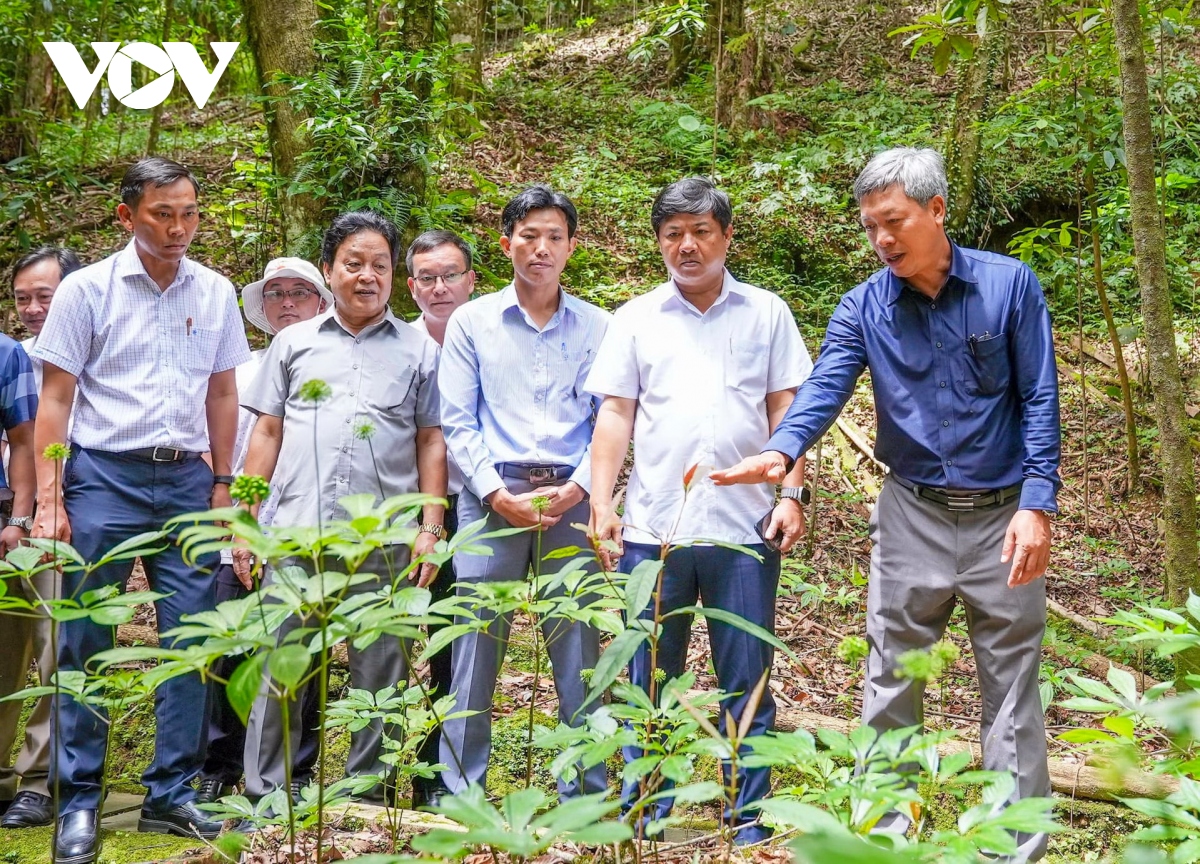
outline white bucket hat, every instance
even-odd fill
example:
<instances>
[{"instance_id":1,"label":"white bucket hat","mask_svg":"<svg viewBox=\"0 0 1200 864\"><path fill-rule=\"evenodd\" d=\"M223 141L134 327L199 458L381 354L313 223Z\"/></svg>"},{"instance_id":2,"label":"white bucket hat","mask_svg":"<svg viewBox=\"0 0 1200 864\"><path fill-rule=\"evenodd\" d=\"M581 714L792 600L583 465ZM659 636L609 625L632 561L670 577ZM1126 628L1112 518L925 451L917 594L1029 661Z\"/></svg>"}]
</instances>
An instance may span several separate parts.
<instances>
[{"instance_id":1,"label":"white bucket hat","mask_svg":"<svg viewBox=\"0 0 1200 864\"><path fill-rule=\"evenodd\" d=\"M242 291L244 313L248 321L267 334L272 335L276 332L270 325L264 311L263 290L266 283L274 278L289 277L298 278L308 281L314 286L325 303L326 311L334 306L334 297L327 287L318 269L306 260L293 257L283 257L271 260L265 267L263 278L246 286Z\"/></svg>"}]
</instances>

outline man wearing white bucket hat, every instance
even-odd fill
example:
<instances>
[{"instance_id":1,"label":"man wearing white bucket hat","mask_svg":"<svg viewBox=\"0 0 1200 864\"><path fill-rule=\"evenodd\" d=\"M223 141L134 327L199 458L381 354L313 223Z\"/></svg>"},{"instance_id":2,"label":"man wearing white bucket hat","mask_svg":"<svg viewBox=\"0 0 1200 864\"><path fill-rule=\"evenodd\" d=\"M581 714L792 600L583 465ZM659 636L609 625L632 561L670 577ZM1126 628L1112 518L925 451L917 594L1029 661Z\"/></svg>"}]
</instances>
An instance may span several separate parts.
<instances>
[{"instance_id":1,"label":"man wearing white bucket hat","mask_svg":"<svg viewBox=\"0 0 1200 864\"><path fill-rule=\"evenodd\" d=\"M246 286L242 292L244 314L248 321L271 337L294 323L310 319L333 306L333 297L316 266L300 258L283 257L271 260L265 267L263 278ZM215 678L210 680L210 715L206 759L197 784L199 803L210 803L229 793L242 776L247 730L227 701L224 685L215 682L228 679L244 657L236 655L224 658L213 667ZM234 571L231 551L224 549L215 580L217 604L245 596L253 586L241 581ZM233 466L235 475L242 473L252 430L258 415L242 407L239 414ZM319 740L314 732L304 736L296 758L297 778L303 781L311 771L318 755ZM236 368L238 393L247 393L259 371L266 348L252 352L251 360ZM316 730L318 702L314 695L302 705L304 730ZM260 523L269 524L276 506L269 497L259 510Z\"/></svg>"}]
</instances>

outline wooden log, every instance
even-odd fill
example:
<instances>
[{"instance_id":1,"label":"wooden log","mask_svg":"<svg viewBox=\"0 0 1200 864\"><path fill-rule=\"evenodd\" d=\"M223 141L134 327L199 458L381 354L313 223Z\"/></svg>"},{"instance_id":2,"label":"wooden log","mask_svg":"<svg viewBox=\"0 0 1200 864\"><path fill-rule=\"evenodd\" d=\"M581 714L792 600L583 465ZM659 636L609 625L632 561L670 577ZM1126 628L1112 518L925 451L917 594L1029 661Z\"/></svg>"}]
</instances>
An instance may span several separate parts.
<instances>
[{"instance_id":1,"label":"wooden log","mask_svg":"<svg viewBox=\"0 0 1200 864\"><path fill-rule=\"evenodd\" d=\"M1112 631L1100 624L1076 613L1049 597L1046 602L1048 612L1056 617L1066 621L1105 642L1117 642L1117 637Z\"/></svg>"},{"instance_id":2,"label":"wooden log","mask_svg":"<svg viewBox=\"0 0 1200 864\"><path fill-rule=\"evenodd\" d=\"M1150 774L1139 771L1125 772L1116 777L1113 771L1087 765L1078 760L1056 757L1048 759L1052 790L1064 796L1090 800L1117 801L1121 798L1140 797L1162 799L1179 789L1178 778ZM776 731L787 732L803 729L813 732L823 728L847 734L858 726L858 722L841 718L829 717L815 712L781 707L777 709ZM981 751L979 743L956 740L939 745L939 751L943 756L966 750L971 751L975 765L981 764Z\"/></svg>"}]
</instances>

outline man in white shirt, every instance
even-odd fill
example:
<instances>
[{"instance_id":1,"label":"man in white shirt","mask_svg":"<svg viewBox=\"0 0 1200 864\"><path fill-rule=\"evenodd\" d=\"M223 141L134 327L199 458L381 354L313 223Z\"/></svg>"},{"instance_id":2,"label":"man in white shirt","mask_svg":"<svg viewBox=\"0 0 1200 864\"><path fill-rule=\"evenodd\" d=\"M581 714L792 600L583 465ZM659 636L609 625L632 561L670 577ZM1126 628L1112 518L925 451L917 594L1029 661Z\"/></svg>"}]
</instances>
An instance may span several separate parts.
<instances>
[{"instance_id":1,"label":"man in white shirt","mask_svg":"<svg viewBox=\"0 0 1200 864\"><path fill-rule=\"evenodd\" d=\"M1 795L11 802L0 821L0 827L12 829L49 825L53 820L53 803L49 791L51 698L46 695L38 700L26 726L24 742L11 772L20 780L20 791ZM60 247L44 246L26 254L14 264L12 281L16 308L19 319L31 335L21 343L26 353L32 354L56 289L64 277L83 266L74 251ZM36 620L12 618L6 623L0 635L0 664L7 670L0 673L0 679L11 669L14 678L24 681L31 659L36 659L40 685L49 686L56 667L51 635L52 621L48 616ZM10 702L0 707L0 753L8 753L15 736L21 702ZM59 590L57 572L47 569L30 580L38 598L54 598ZM40 392L42 380L41 361L31 360L36 387ZM8 455L5 451L5 474L8 468ZM8 769L0 769L1 777Z\"/></svg>"},{"instance_id":2,"label":"man in white shirt","mask_svg":"<svg viewBox=\"0 0 1200 864\"><path fill-rule=\"evenodd\" d=\"M68 276L59 287L34 353L43 363L43 387L35 431L38 497L33 536L71 542L85 561L95 561L114 546L186 513L228 505L237 417L236 367L250 358L234 287L228 280L185 256L198 225L197 182L188 168L162 157L149 157L128 168L122 181L117 217L134 238L122 251ZM171 679L157 687L154 759L142 777L147 789L138 830L212 838L222 827L196 808L191 782L204 759L206 688L198 673ZM91 707L65 696L57 703L54 770L60 794L54 857L55 864L89 864L95 859L107 738L105 720ZM172 536L162 552L142 558L151 588L165 594L155 607L161 633L180 625L181 616L213 608L215 555L188 564ZM83 618L61 622L58 661L61 670L85 670L90 657L114 645L114 628ZM124 587L133 562L115 562L84 573L64 574L63 595L74 597L101 587ZM48 445L65 442L72 409L71 456L64 467L42 457ZM212 469L200 456L211 453Z\"/></svg>"},{"instance_id":3,"label":"man in white shirt","mask_svg":"<svg viewBox=\"0 0 1200 864\"><path fill-rule=\"evenodd\" d=\"M310 319L332 307L334 300L318 269L301 258L282 257L271 260L265 267L263 278L246 286L242 291L243 309L247 320L265 334L273 336L292 324ZM206 757L197 785L198 803L212 803L227 793L242 778L246 728L229 704L222 681L227 681L245 657L239 654L219 660L212 669L214 677L209 683L211 716L208 724ZM318 712L319 702L314 688L303 704L299 723L302 730L301 745L294 759L293 782L303 785L310 779L319 754ZM223 550L215 579L217 604L246 596L254 586L249 573L243 580L234 572L232 550ZM253 427L257 419L255 412L240 408L234 450L234 476L242 473ZM249 391L259 371L266 348L253 351L249 361L236 368L237 391L244 394ZM270 524L276 503L273 495L261 504L258 516L260 524Z\"/></svg>"},{"instance_id":4,"label":"man in white shirt","mask_svg":"<svg viewBox=\"0 0 1200 864\"><path fill-rule=\"evenodd\" d=\"M603 398L592 443L592 534L623 548L619 569L625 573L669 550L660 581L661 596L641 611L642 618L697 604L727 610L772 631L781 556L804 530L799 488L803 481L803 458L785 481L784 497L777 505L771 485L715 488L702 466L727 466L760 451L812 366L789 309L778 296L736 280L724 267L733 229L729 199L707 179L689 178L665 187L655 199L650 218L671 280L617 310L584 388ZM772 668L772 647L731 625L710 619L707 623L713 662L721 689L735 695L721 704L739 722L761 677ZM749 805L770 793L770 769L741 770L736 797L725 813L739 843L754 843L770 835ZM664 620L656 660L669 681L684 673L692 619L680 616ZM644 644L630 666L630 681L656 697L662 688L651 666L649 646ZM626 494L623 520L615 514L613 492L632 435L635 459ZM775 707L770 688L765 688L748 731L763 734L773 727ZM626 808L652 791L643 780L625 783ZM673 801L663 798L648 807L641 823L668 815ZM705 540L748 547L762 560L737 550L706 544ZM637 748L626 749L627 764L643 755Z\"/></svg>"},{"instance_id":5,"label":"man in white shirt","mask_svg":"<svg viewBox=\"0 0 1200 864\"><path fill-rule=\"evenodd\" d=\"M444 342L447 324L453 312L469 300L474 289L476 275L472 268L472 249L463 238L447 230L430 230L414 239L407 252L408 287L421 313L411 324L441 346ZM452 674L451 650L448 646L429 659L429 682L432 695L435 699L451 692ZM452 458L448 458L447 506L444 525L449 539L457 529L457 499L463 487L462 475ZM413 777L412 808L436 802L447 791L439 778ZM436 579L429 587L435 601L454 595L456 578L453 559L441 568ZM439 762L441 731L440 724L426 738L418 752L418 760L432 765ZM430 626L427 633L431 638L441 627Z\"/></svg>"}]
</instances>

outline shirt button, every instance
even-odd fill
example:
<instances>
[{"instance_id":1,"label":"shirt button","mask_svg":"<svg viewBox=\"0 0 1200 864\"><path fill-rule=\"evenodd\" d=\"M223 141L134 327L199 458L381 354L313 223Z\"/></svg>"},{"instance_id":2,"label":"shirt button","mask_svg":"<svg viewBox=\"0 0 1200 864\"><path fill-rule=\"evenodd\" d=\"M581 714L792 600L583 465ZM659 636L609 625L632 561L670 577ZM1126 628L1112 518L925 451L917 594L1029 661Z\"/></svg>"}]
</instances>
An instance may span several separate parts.
<instances>
[{"instance_id":1,"label":"shirt button","mask_svg":"<svg viewBox=\"0 0 1200 864\"><path fill-rule=\"evenodd\" d=\"M356 370L359 368L358 365L359 364L353 364L352 367L352 369Z\"/></svg>"},{"instance_id":2,"label":"shirt button","mask_svg":"<svg viewBox=\"0 0 1200 864\"><path fill-rule=\"evenodd\" d=\"M361 344L363 338L359 337L355 339L356 344Z\"/></svg>"},{"instance_id":3,"label":"shirt button","mask_svg":"<svg viewBox=\"0 0 1200 864\"><path fill-rule=\"evenodd\" d=\"M942 342L938 341L937 343L936 341L936 347L940 349L941 347L942 349Z\"/></svg>"},{"instance_id":4,"label":"shirt button","mask_svg":"<svg viewBox=\"0 0 1200 864\"><path fill-rule=\"evenodd\" d=\"M348 452L348 448L343 446L342 451L344 453Z\"/></svg>"},{"instance_id":5,"label":"shirt button","mask_svg":"<svg viewBox=\"0 0 1200 864\"><path fill-rule=\"evenodd\" d=\"M939 385L941 388L945 388L947 386L945 381L941 381L939 384Z\"/></svg>"},{"instance_id":6,"label":"shirt button","mask_svg":"<svg viewBox=\"0 0 1200 864\"><path fill-rule=\"evenodd\" d=\"M943 427L947 427L950 425L948 420L944 420L942 423Z\"/></svg>"},{"instance_id":7,"label":"shirt button","mask_svg":"<svg viewBox=\"0 0 1200 864\"><path fill-rule=\"evenodd\" d=\"M931 303L930 305L930 309L932 310L936 310L937 306L937 304L935 303Z\"/></svg>"},{"instance_id":8,"label":"shirt button","mask_svg":"<svg viewBox=\"0 0 1200 864\"><path fill-rule=\"evenodd\" d=\"M349 417L345 419L345 423L347 424L351 423L351 417L350 419Z\"/></svg>"},{"instance_id":9,"label":"shirt button","mask_svg":"<svg viewBox=\"0 0 1200 864\"><path fill-rule=\"evenodd\" d=\"M953 460L946 460L946 466L951 467L953 466Z\"/></svg>"}]
</instances>

